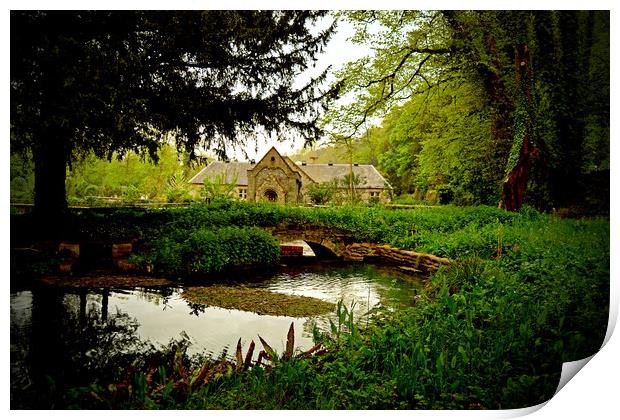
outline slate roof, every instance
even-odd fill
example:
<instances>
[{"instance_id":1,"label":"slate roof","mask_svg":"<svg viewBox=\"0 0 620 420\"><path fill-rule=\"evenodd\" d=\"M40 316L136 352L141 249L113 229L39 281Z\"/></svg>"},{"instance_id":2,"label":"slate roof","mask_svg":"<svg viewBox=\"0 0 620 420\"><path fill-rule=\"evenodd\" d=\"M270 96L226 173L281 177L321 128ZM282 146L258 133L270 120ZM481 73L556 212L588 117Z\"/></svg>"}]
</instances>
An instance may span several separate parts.
<instances>
[{"instance_id":1,"label":"slate roof","mask_svg":"<svg viewBox=\"0 0 620 420\"><path fill-rule=\"evenodd\" d=\"M318 183L328 182L336 178L343 178L349 174L350 164L307 164L299 166L308 176ZM353 173L355 177L359 177L363 183L356 188L366 188L375 189L392 188L389 184L373 165L359 165L353 167Z\"/></svg>"},{"instance_id":2,"label":"slate roof","mask_svg":"<svg viewBox=\"0 0 620 420\"><path fill-rule=\"evenodd\" d=\"M244 186L248 185L247 171L256 165L249 162L231 162L213 161L194 176L189 182L193 184L203 184L205 176L212 180L225 173L225 184L233 184Z\"/></svg>"},{"instance_id":3,"label":"slate roof","mask_svg":"<svg viewBox=\"0 0 620 420\"><path fill-rule=\"evenodd\" d=\"M198 184L202 184L205 177L207 176L212 179L221 174L226 173L226 183L234 183L236 175L236 185L248 186L247 171L256 165L248 162L226 162L214 161L192 178L189 183ZM343 178L349 174L349 164L314 164L296 165L289 157L284 157L293 170L305 172L312 180L318 183L329 182L336 178ZM360 178L363 183L356 188L382 189L385 188L392 189L390 185L385 179L376 169L373 165L358 165L353 167L354 176Z\"/></svg>"}]
</instances>

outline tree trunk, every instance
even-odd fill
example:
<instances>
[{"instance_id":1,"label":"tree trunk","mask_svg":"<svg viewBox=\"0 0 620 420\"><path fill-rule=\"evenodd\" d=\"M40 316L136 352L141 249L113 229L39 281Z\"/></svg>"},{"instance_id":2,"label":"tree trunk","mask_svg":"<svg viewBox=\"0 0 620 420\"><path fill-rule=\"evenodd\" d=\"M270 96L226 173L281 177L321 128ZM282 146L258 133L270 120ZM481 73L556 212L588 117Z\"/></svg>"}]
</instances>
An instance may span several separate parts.
<instances>
[{"instance_id":1,"label":"tree trunk","mask_svg":"<svg viewBox=\"0 0 620 420\"><path fill-rule=\"evenodd\" d=\"M527 44L522 44L516 47L515 61L516 73L517 95L524 94L525 102L526 114L520 113L515 113L515 120L522 117L523 121L514 121L523 124L522 142L517 163L510 171L504 181L501 200L498 207L511 211L515 211L520 209L523 203L527 187L532 160L533 153L530 135L531 125L524 115L529 115L529 110L532 106L531 86L532 74L530 63L529 50Z\"/></svg>"},{"instance_id":2,"label":"tree trunk","mask_svg":"<svg viewBox=\"0 0 620 420\"><path fill-rule=\"evenodd\" d=\"M354 192L353 173L353 168L352 157L349 163L349 191L351 204L354 204Z\"/></svg>"},{"instance_id":3,"label":"tree trunk","mask_svg":"<svg viewBox=\"0 0 620 420\"><path fill-rule=\"evenodd\" d=\"M43 236L52 239L59 235L62 219L67 209L66 193L65 184L67 160L66 152L58 136L53 136L41 142L33 149L34 170L35 180L34 213L39 224L38 228Z\"/></svg>"},{"instance_id":4,"label":"tree trunk","mask_svg":"<svg viewBox=\"0 0 620 420\"><path fill-rule=\"evenodd\" d=\"M531 146L528 134L525 134L520 152L519 159L517 164L506 178L503 185L502 195L499 207L511 211L515 211L520 209L523 203L527 186L531 164Z\"/></svg>"}]
</instances>

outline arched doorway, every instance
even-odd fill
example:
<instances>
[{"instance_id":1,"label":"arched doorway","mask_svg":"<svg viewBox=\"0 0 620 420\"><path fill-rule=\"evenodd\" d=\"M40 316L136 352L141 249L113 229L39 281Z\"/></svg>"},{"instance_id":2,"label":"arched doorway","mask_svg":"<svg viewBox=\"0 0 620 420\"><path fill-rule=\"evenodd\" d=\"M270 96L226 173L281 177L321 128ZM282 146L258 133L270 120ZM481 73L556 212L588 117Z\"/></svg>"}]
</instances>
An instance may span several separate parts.
<instances>
[{"instance_id":1,"label":"arched doorway","mask_svg":"<svg viewBox=\"0 0 620 420\"><path fill-rule=\"evenodd\" d=\"M277 193L273 190L272 189L268 189L264 192L263 196L270 202L276 202L278 201L278 197Z\"/></svg>"}]
</instances>

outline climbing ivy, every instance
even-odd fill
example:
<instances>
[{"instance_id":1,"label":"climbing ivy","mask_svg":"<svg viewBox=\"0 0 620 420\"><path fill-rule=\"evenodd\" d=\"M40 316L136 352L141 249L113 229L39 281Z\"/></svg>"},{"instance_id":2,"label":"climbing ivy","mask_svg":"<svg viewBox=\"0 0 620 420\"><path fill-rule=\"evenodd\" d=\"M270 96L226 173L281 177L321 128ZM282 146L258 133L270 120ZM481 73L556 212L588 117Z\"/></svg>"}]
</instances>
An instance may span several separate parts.
<instances>
[{"instance_id":1,"label":"climbing ivy","mask_svg":"<svg viewBox=\"0 0 620 420\"><path fill-rule=\"evenodd\" d=\"M330 110L326 123L336 134L357 136L356 155L370 163L380 166L397 193L411 193L417 199L436 197L439 185L452 189L454 204L498 203L502 187L502 175L510 173L518 163L525 134L539 153L526 177L521 177L518 190L525 193L525 202L546 208L579 204L579 191L586 202L596 200L605 203L609 191L593 192L593 179L605 179L609 164L609 11L516 11L348 12L339 14L357 29L352 42L369 43L376 54L348 64L338 73L336 83L343 83L343 91L356 99L339 108ZM515 70L515 50L526 44L528 48L527 71ZM372 118L383 118L382 122L373 128ZM377 26L383 30L369 31Z\"/></svg>"},{"instance_id":2,"label":"climbing ivy","mask_svg":"<svg viewBox=\"0 0 620 420\"><path fill-rule=\"evenodd\" d=\"M509 154L505 172L508 176L515 168L518 164L525 137L530 133L533 124L531 116L531 108L525 95L522 91L517 97L516 104L516 109L513 114L514 121L513 126L513 143Z\"/></svg>"}]
</instances>

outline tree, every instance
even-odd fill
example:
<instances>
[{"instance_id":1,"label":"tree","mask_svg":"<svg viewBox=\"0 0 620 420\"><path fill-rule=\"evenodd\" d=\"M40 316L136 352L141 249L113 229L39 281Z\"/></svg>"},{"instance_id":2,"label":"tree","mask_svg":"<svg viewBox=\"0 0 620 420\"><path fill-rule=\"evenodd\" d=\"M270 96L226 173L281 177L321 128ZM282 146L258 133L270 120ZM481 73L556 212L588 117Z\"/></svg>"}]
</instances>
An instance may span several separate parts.
<instances>
[{"instance_id":1,"label":"tree","mask_svg":"<svg viewBox=\"0 0 620 420\"><path fill-rule=\"evenodd\" d=\"M227 198L232 198L236 197L237 187L237 174L231 174L230 178L230 182L226 181L229 179L229 175L228 170L215 176L213 180L206 176L203 181L203 188L201 192L202 197L208 201L216 199Z\"/></svg>"},{"instance_id":2,"label":"tree","mask_svg":"<svg viewBox=\"0 0 620 420\"><path fill-rule=\"evenodd\" d=\"M32 169L32 164L28 156L24 157L16 154L11 154L10 159L10 199L11 203L32 203L33 195L34 179Z\"/></svg>"},{"instance_id":3,"label":"tree","mask_svg":"<svg viewBox=\"0 0 620 420\"><path fill-rule=\"evenodd\" d=\"M495 187L502 194L501 205L508 210L517 210L528 198L540 207L571 204L586 168L596 168L607 165L609 133L609 12L557 11L379 11L341 12L340 17L350 20L358 28L353 42L371 42L375 48L375 56L348 63L338 75L341 87L353 100L330 111L325 123L329 129L340 135L361 138L361 130L365 125L414 97L432 90L450 88L449 83L468 83L483 93L482 98L491 126L490 156L505 165L505 178Z\"/></svg>"},{"instance_id":4,"label":"tree","mask_svg":"<svg viewBox=\"0 0 620 420\"><path fill-rule=\"evenodd\" d=\"M331 137L330 142L334 146L343 148L345 150L348 166L349 164L349 171L346 177L347 186L346 186L348 193L350 203L353 204L355 199L354 186L353 160L354 150L354 138L336 135Z\"/></svg>"},{"instance_id":5,"label":"tree","mask_svg":"<svg viewBox=\"0 0 620 420\"><path fill-rule=\"evenodd\" d=\"M241 144L258 129L270 134L289 128L310 140L318 137L317 115L334 93L318 91L326 72L299 88L292 87L293 78L310 65L331 36L335 25L315 34L309 28L325 13L306 11L184 11L178 12L156 11L12 11L11 16L11 150L32 153L35 169L35 212L41 216L59 217L66 207L64 182L67 166L92 151L97 157L110 159L115 152L120 156L130 150L157 159L157 152L165 135L172 133L176 139L178 148L187 151L193 158L197 146L214 147L220 156L226 155L226 146L232 143Z\"/></svg>"},{"instance_id":6,"label":"tree","mask_svg":"<svg viewBox=\"0 0 620 420\"><path fill-rule=\"evenodd\" d=\"M401 104L416 94L423 93L450 77L445 70L450 68L447 60L453 51L450 39L445 37L445 25L441 21L439 12L409 11L353 11L339 13L337 17L350 21L357 30L351 42L371 45L374 50L374 57L365 57L347 64L336 73L337 79L335 85L339 87L342 95L348 95L354 99L330 109L323 122L328 129L344 137L352 138L361 136L368 123L376 122L376 117L383 117L395 106Z\"/></svg>"},{"instance_id":7,"label":"tree","mask_svg":"<svg viewBox=\"0 0 620 420\"><path fill-rule=\"evenodd\" d=\"M308 188L308 194L313 204L318 205L324 205L330 202L334 196L336 192L338 187L335 181L318 183L311 184Z\"/></svg>"}]
</instances>

